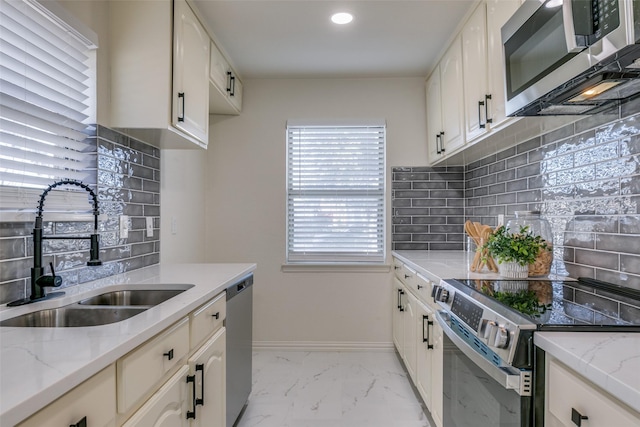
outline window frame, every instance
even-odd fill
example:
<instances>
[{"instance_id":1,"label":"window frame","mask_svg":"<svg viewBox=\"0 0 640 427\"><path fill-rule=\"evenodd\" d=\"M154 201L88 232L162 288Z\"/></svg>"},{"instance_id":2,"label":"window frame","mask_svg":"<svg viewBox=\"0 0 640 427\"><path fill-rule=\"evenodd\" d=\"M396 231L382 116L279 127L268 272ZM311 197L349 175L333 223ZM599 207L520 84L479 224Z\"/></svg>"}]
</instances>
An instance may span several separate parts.
<instances>
[{"instance_id":1,"label":"window frame","mask_svg":"<svg viewBox=\"0 0 640 427\"><path fill-rule=\"evenodd\" d=\"M285 263L283 267L283 271L293 268L311 268L331 266L351 267L356 269L368 266L385 266L387 242L387 210L386 206L388 177L386 160L387 142L386 120L340 120L288 120L286 126L286 170L285 177L286 181L285 250ZM291 215L293 209L291 206L292 198L305 192L292 191L290 183L292 170L290 155L292 141L291 140L291 128L326 128L336 130L340 128L377 128L381 138L381 154L378 158L381 182L378 189L373 192L369 189L363 188L358 191L345 191L352 196L359 197L364 195L376 197L378 207L375 211L380 223L376 226L377 249L373 251L346 252L336 251L295 251L292 247L292 238L291 234L293 227ZM322 190L314 191L315 196L321 195ZM325 192L338 194L331 188ZM371 216L375 209L370 208Z\"/></svg>"}]
</instances>

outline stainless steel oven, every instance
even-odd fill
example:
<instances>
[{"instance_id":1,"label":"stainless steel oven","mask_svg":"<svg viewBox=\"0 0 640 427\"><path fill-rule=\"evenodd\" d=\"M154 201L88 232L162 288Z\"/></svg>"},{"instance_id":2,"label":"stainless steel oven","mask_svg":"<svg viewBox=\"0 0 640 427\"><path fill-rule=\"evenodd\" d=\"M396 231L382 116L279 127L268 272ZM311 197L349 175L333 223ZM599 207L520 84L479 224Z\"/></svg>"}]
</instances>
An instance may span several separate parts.
<instances>
[{"instance_id":1,"label":"stainless steel oven","mask_svg":"<svg viewBox=\"0 0 640 427\"><path fill-rule=\"evenodd\" d=\"M466 338L468 332L454 331L459 328L466 328L442 311L437 316L443 330L443 358L444 362L443 377L443 425L447 427L512 427L531 426L533 418L532 410L533 400L531 387L532 383L532 370L522 370L506 366L500 367L489 361L478 350L471 348Z\"/></svg>"},{"instance_id":2,"label":"stainless steel oven","mask_svg":"<svg viewBox=\"0 0 640 427\"><path fill-rule=\"evenodd\" d=\"M588 279L574 281L530 280L460 280L450 279L432 288L432 296L441 308L436 314L444 332L443 409L443 427L544 427L544 352L535 349L534 338L536 331L581 331L640 332L640 291Z\"/></svg>"}]
</instances>

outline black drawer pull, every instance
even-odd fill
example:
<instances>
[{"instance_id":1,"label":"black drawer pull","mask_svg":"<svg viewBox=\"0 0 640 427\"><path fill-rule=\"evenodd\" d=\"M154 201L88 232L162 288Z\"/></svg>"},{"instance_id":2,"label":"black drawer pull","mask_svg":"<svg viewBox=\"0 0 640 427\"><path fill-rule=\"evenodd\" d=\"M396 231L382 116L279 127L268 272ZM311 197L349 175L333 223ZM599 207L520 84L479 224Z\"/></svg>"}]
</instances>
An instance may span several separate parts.
<instances>
[{"instance_id":1,"label":"black drawer pull","mask_svg":"<svg viewBox=\"0 0 640 427\"><path fill-rule=\"evenodd\" d=\"M572 412L571 419L574 424L579 427L582 425L582 421L584 420L588 420L588 417L579 413L575 408L572 408Z\"/></svg>"},{"instance_id":2,"label":"black drawer pull","mask_svg":"<svg viewBox=\"0 0 640 427\"><path fill-rule=\"evenodd\" d=\"M75 424L70 425L69 427L87 427L87 420L85 415L80 421Z\"/></svg>"},{"instance_id":3,"label":"black drawer pull","mask_svg":"<svg viewBox=\"0 0 640 427\"><path fill-rule=\"evenodd\" d=\"M173 349L171 349L167 352L162 354L165 356L169 359L167 360L172 360L174 356L174 352Z\"/></svg>"},{"instance_id":4,"label":"black drawer pull","mask_svg":"<svg viewBox=\"0 0 640 427\"><path fill-rule=\"evenodd\" d=\"M212 314L212 317L216 318L214 319L219 319L220 317L220 312L216 312L215 314Z\"/></svg>"},{"instance_id":5,"label":"black drawer pull","mask_svg":"<svg viewBox=\"0 0 640 427\"><path fill-rule=\"evenodd\" d=\"M196 379L195 375L187 375L186 380L187 384L190 383L192 384L192 394L193 398L192 403L192 411L187 410L186 414L186 418L189 419L196 419L196 407L197 403L196 392Z\"/></svg>"}]
</instances>

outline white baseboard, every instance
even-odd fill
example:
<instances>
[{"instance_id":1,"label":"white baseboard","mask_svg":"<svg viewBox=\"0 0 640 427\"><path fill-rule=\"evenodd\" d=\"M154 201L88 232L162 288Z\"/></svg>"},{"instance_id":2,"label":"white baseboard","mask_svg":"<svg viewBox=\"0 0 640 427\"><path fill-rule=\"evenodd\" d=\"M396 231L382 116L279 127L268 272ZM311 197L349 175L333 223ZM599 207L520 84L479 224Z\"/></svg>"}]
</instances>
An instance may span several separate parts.
<instances>
[{"instance_id":1,"label":"white baseboard","mask_svg":"<svg viewBox=\"0 0 640 427\"><path fill-rule=\"evenodd\" d=\"M253 348L256 350L283 350L306 351L339 351L348 352L371 351L381 352L394 351L394 346L392 342L341 342L295 341L253 341Z\"/></svg>"}]
</instances>

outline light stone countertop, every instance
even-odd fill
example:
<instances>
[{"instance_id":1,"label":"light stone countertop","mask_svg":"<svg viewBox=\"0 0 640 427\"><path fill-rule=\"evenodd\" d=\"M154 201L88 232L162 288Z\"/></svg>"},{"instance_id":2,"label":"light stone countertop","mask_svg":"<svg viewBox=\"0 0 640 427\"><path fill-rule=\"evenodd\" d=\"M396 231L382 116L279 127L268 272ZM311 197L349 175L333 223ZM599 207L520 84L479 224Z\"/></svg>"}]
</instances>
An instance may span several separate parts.
<instances>
[{"instance_id":1,"label":"light stone countertop","mask_svg":"<svg viewBox=\"0 0 640 427\"><path fill-rule=\"evenodd\" d=\"M636 411L640 413L640 334L636 333L563 332L537 332L534 336L535 344L557 359L573 369L578 373ZM468 257L464 251L393 251L393 255L425 277L437 283L442 279L454 278L459 279L491 279L499 277L497 273L492 273L485 269L482 273L468 272ZM551 279L568 279L563 277L550 276Z\"/></svg>"},{"instance_id":2,"label":"light stone countertop","mask_svg":"<svg viewBox=\"0 0 640 427\"><path fill-rule=\"evenodd\" d=\"M106 325L89 327L34 328L0 327L0 425L10 427L24 419L111 364L141 344L148 340L224 290L229 286L255 270L256 264L162 264L137 270L63 289L67 294L63 297L18 307L0 307L0 320L38 310L63 306L91 296L105 292L105 287L126 288L136 284L170 288L172 284L189 284L193 287L167 301L124 321Z\"/></svg>"}]
</instances>

